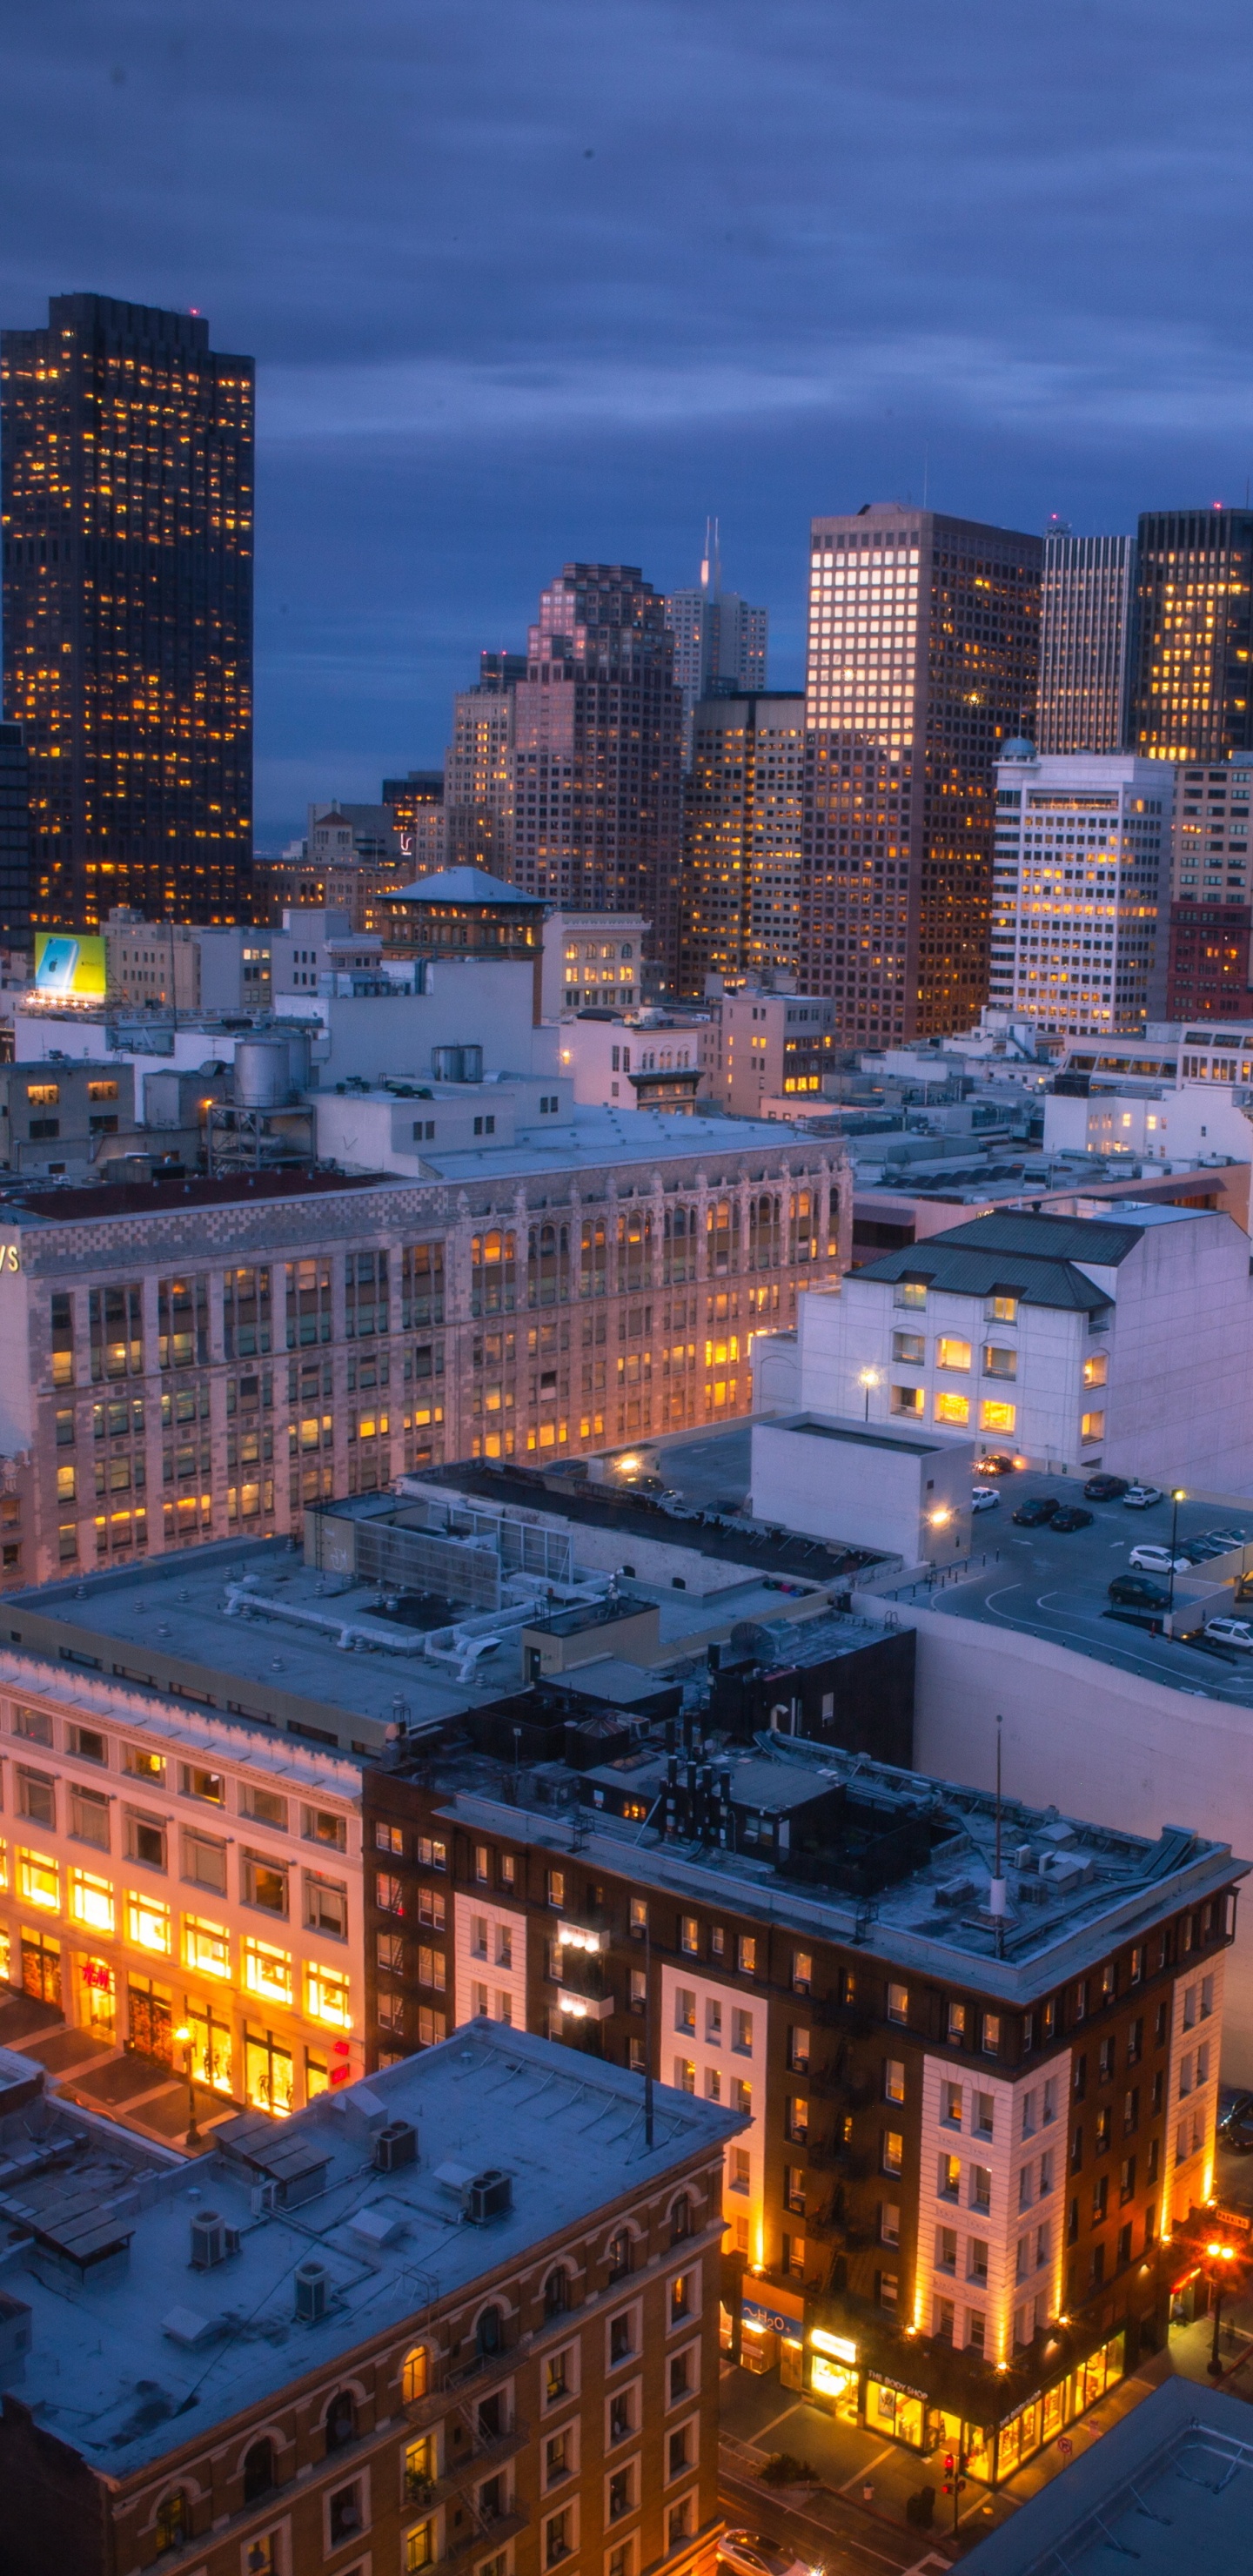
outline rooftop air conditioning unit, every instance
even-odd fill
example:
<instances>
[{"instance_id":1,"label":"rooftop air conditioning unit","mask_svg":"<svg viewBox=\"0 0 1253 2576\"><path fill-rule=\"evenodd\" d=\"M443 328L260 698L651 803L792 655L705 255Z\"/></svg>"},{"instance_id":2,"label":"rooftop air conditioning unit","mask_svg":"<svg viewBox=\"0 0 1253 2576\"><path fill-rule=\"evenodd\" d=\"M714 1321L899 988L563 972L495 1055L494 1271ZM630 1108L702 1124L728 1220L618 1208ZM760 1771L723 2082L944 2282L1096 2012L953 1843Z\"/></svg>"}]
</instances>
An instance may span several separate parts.
<instances>
[{"instance_id":1,"label":"rooftop air conditioning unit","mask_svg":"<svg viewBox=\"0 0 1253 2576\"><path fill-rule=\"evenodd\" d=\"M470 2183L465 2198L464 2215L472 2223L481 2225L510 2211L512 2206L512 2182L509 2174L499 2169L490 2168L476 2176Z\"/></svg>"},{"instance_id":2,"label":"rooftop air conditioning unit","mask_svg":"<svg viewBox=\"0 0 1253 2576\"><path fill-rule=\"evenodd\" d=\"M191 2224L191 2268L205 2270L215 2267L239 2250L240 2238L239 2229L228 2226L216 2210L206 2209L194 2214Z\"/></svg>"},{"instance_id":3,"label":"rooftop air conditioning unit","mask_svg":"<svg viewBox=\"0 0 1253 2576\"><path fill-rule=\"evenodd\" d=\"M325 2266L314 2260L307 2260L298 2267L295 2274L295 2310L298 2321L316 2322L326 2315L328 2275Z\"/></svg>"},{"instance_id":4,"label":"rooftop air conditioning unit","mask_svg":"<svg viewBox=\"0 0 1253 2576\"><path fill-rule=\"evenodd\" d=\"M412 2123L403 2119L395 2119L385 2124L375 2136L373 2161L376 2169L382 2172L393 2172L416 2161L418 2149L417 2131Z\"/></svg>"}]
</instances>

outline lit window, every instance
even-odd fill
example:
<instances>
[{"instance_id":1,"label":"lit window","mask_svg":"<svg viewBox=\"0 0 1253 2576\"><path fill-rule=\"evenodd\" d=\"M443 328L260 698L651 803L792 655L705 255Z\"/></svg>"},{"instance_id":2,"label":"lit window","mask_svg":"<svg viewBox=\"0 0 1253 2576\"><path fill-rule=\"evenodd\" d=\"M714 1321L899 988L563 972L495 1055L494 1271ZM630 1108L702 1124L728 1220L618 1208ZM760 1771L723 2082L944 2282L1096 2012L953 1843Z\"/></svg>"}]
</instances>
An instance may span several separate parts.
<instances>
[{"instance_id":1,"label":"lit window","mask_svg":"<svg viewBox=\"0 0 1253 2576\"><path fill-rule=\"evenodd\" d=\"M1081 1441L1085 1443L1102 1441L1105 1434L1105 1414L1102 1410L1086 1412L1081 1419Z\"/></svg>"},{"instance_id":2,"label":"lit window","mask_svg":"<svg viewBox=\"0 0 1253 2576\"><path fill-rule=\"evenodd\" d=\"M128 1934L132 1944L148 1951L165 1955L172 1951L170 1907L161 1901L133 1891L128 1900Z\"/></svg>"},{"instance_id":3,"label":"lit window","mask_svg":"<svg viewBox=\"0 0 1253 2576\"><path fill-rule=\"evenodd\" d=\"M350 1994L348 1977L317 1965L308 1967L306 1973L307 2011L312 2018L346 2030L352 2026L349 2006Z\"/></svg>"},{"instance_id":4,"label":"lit window","mask_svg":"<svg viewBox=\"0 0 1253 2576\"><path fill-rule=\"evenodd\" d=\"M1016 1406L1003 1400L985 1399L980 1407L980 1425L983 1430L1013 1435L1016 1423Z\"/></svg>"},{"instance_id":5,"label":"lit window","mask_svg":"<svg viewBox=\"0 0 1253 2576\"><path fill-rule=\"evenodd\" d=\"M45 1910L58 1911L60 1904L59 1873L57 1865L40 1854L20 1849L17 1855L17 1873L18 1893L27 1902Z\"/></svg>"},{"instance_id":6,"label":"lit window","mask_svg":"<svg viewBox=\"0 0 1253 2576\"><path fill-rule=\"evenodd\" d=\"M292 1996L292 1964L290 1954L258 1939L248 1938L243 1944L244 1982L247 1989L266 1998L291 2004Z\"/></svg>"},{"instance_id":7,"label":"lit window","mask_svg":"<svg viewBox=\"0 0 1253 2576\"><path fill-rule=\"evenodd\" d=\"M944 1370L965 1373L969 1373L971 1366L971 1344L965 1339L943 1334L937 1339L936 1361L939 1368Z\"/></svg>"},{"instance_id":8,"label":"lit window","mask_svg":"<svg viewBox=\"0 0 1253 2576\"><path fill-rule=\"evenodd\" d=\"M226 1928L200 1918L184 1917L184 1956L186 1965L197 1972L225 1979L230 1977L230 1944Z\"/></svg>"},{"instance_id":9,"label":"lit window","mask_svg":"<svg viewBox=\"0 0 1253 2576\"><path fill-rule=\"evenodd\" d=\"M113 1891L110 1883L78 1869L70 1871L70 1912L75 1921L93 1930L112 1937L115 1927L115 1912Z\"/></svg>"},{"instance_id":10,"label":"lit window","mask_svg":"<svg viewBox=\"0 0 1253 2576\"><path fill-rule=\"evenodd\" d=\"M936 1393L933 1415L937 1423L964 1426L968 1425L970 1417L970 1400L967 1396L950 1393Z\"/></svg>"}]
</instances>

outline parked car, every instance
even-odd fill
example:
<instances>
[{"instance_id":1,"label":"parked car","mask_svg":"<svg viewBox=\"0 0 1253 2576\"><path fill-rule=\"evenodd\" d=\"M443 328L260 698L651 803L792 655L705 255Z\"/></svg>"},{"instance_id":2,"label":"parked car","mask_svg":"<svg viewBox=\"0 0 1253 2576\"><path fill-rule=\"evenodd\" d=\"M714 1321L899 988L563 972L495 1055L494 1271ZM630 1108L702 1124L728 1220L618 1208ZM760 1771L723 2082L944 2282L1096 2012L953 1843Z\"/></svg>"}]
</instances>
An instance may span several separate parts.
<instances>
[{"instance_id":1,"label":"parked car","mask_svg":"<svg viewBox=\"0 0 1253 2576\"><path fill-rule=\"evenodd\" d=\"M979 1485L972 1488L972 1513L984 1512L999 1507L1001 1499L1000 1493L995 1486Z\"/></svg>"},{"instance_id":2,"label":"parked car","mask_svg":"<svg viewBox=\"0 0 1253 2576\"><path fill-rule=\"evenodd\" d=\"M1128 1481L1108 1473L1097 1473L1087 1479L1083 1490L1086 1499L1096 1501L1110 1501L1122 1499L1129 1490Z\"/></svg>"},{"instance_id":3,"label":"parked car","mask_svg":"<svg viewBox=\"0 0 1253 2576\"><path fill-rule=\"evenodd\" d=\"M735 2576L814 2576L809 2564L757 2534L742 2530L724 2531L717 2545L718 2560L735 2571Z\"/></svg>"},{"instance_id":4,"label":"parked car","mask_svg":"<svg viewBox=\"0 0 1253 2576\"><path fill-rule=\"evenodd\" d=\"M1014 1457L1006 1453L989 1453L976 1459L974 1463L974 1472L981 1477L988 1476L1000 1476L1013 1472L1018 1462Z\"/></svg>"},{"instance_id":5,"label":"parked car","mask_svg":"<svg viewBox=\"0 0 1253 2576\"><path fill-rule=\"evenodd\" d=\"M1203 1534L1205 1543L1213 1547L1216 1552L1223 1552L1238 1547L1245 1547L1248 1543L1248 1535L1244 1529L1232 1527L1212 1530Z\"/></svg>"},{"instance_id":6,"label":"parked car","mask_svg":"<svg viewBox=\"0 0 1253 2576\"><path fill-rule=\"evenodd\" d=\"M1115 1577L1108 1586L1109 1600L1116 1605L1152 1610L1167 1610L1170 1606L1169 1593L1144 1575L1128 1573Z\"/></svg>"},{"instance_id":7,"label":"parked car","mask_svg":"<svg viewBox=\"0 0 1253 2576\"><path fill-rule=\"evenodd\" d=\"M1217 2125L1217 2141L1223 2148L1239 2153L1253 2153L1253 2093L1245 2092L1237 2095L1220 2116Z\"/></svg>"},{"instance_id":8,"label":"parked car","mask_svg":"<svg viewBox=\"0 0 1253 2576\"><path fill-rule=\"evenodd\" d=\"M1039 1527L1051 1522L1060 1505L1053 1497L1035 1497L1026 1499L1014 1512L1012 1518L1016 1524L1030 1528Z\"/></svg>"},{"instance_id":9,"label":"parked car","mask_svg":"<svg viewBox=\"0 0 1253 2576\"><path fill-rule=\"evenodd\" d=\"M1130 1566L1149 1573L1168 1574L1173 1570L1177 1573L1190 1571L1190 1559L1181 1553L1173 1557L1168 1547L1144 1542L1131 1549L1128 1561Z\"/></svg>"},{"instance_id":10,"label":"parked car","mask_svg":"<svg viewBox=\"0 0 1253 2576\"><path fill-rule=\"evenodd\" d=\"M1124 1506L1135 1509L1144 1509L1152 1507L1165 1499L1163 1491L1147 1485L1134 1483L1128 1486L1122 1498Z\"/></svg>"},{"instance_id":11,"label":"parked car","mask_svg":"<svg viewBox=\"0 0 1253 2576\"><path fill-rule=\"evenodd\" d=\"M1204 1564L1228 1552L1226 1542L1216 1542L1209 1537L1191 1538L1180 1544L1180 1551L1192 1566Z\"/></svg>"},{"instance_id":12,"label":"parked car","mask_svg":"<svg viewBox=\"0 0 1253 2576\"><path fill-rule=\"evenodd\" d=\"M1063 1505L1054 1510L1051 1525L1054 1531L1068 1533L1090 1526L1095 1518L1092 1513L1076 1505Z\"/></svg>"},{"instance_id":13,"label":"parked car","mask_svg":"<svg viewBox=\"0 0 1253 2576\"><path fill-rule=\"evenodd\" d=\"M1220 1616L1206 1621L1204 1631L1205 1635L1219 1644L1239 1650L1253 1652L1253 1627L1249 1622L1227 1616Z\"/></svg>"}]
</instances>

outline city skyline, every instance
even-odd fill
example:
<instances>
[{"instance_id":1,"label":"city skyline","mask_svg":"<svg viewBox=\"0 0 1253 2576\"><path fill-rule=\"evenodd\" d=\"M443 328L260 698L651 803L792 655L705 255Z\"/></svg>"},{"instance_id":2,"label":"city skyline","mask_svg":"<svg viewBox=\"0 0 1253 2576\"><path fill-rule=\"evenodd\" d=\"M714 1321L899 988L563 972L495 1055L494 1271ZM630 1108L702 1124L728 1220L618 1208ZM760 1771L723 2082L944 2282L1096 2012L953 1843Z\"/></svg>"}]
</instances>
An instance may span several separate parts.
<instances>
[{"instance_id":1,"label":"city skyline","mask_svg":"<svg viewBox=\"0 0 1253 2576\"><path fill-rule=\"evenodd\" d=\"M291 836L311 795L372 796L378 780L439 759L453 688L473 678L479 651L521 641L538 586L566 558L636 562L659 590L693 582L706 516L719 516L728 584L772 611L772 687L800 684L806 525L811 517L894 496L1007 526L1041 530L1054 511L1083 533L1130 532L1141 510L1242 500L1250 461L1240 322L1247 296L1234 220L1238 157L1216 146L1246 79L1232 10L1210 8L1184 78L1142 19L1094 26L1072 4L1045 31L974 14L960 41L913 2L898 21L905 76L884 59L872 21L782 1L769 29L744 6L612 5L592 23L559 0L541 0L526 22L489 0L480 36L458 17L403 19L369 0L346 30L334 12L248 14L230 0L206 27L151 25L104 0L70 57L38 23L13 29L11 147L0 182L0 309L8 327L32 327L52 294L86 289L210 314L219 343L259 358L258 828L263 845ZM1005 87L1035 101L1031 134L1008 128Z\"/></svg>"}]
</instances>

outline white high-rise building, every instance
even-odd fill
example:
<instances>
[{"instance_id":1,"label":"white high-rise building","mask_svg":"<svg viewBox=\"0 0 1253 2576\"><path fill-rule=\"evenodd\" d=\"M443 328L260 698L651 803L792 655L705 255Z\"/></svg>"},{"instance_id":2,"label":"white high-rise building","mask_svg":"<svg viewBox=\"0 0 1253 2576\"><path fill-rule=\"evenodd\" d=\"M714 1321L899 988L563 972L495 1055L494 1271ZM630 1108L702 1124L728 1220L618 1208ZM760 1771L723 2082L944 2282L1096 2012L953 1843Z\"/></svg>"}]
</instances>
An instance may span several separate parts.
<instances>
[{"instance_id":1,"label":"white high-rise building","mask_svg":"<svg viewBox=\"0 0 1253 2576\"><path fill-rule=\"evenodd\" d=\"M1022 739L1009 742L998 765L989 999L992 1006L1034 1022L1044 1036L1069 1037L1136 1033L1163 1009L1174 776L1168 765L1129 754L1046 756Z\"/></svg>"}]
</instances>

